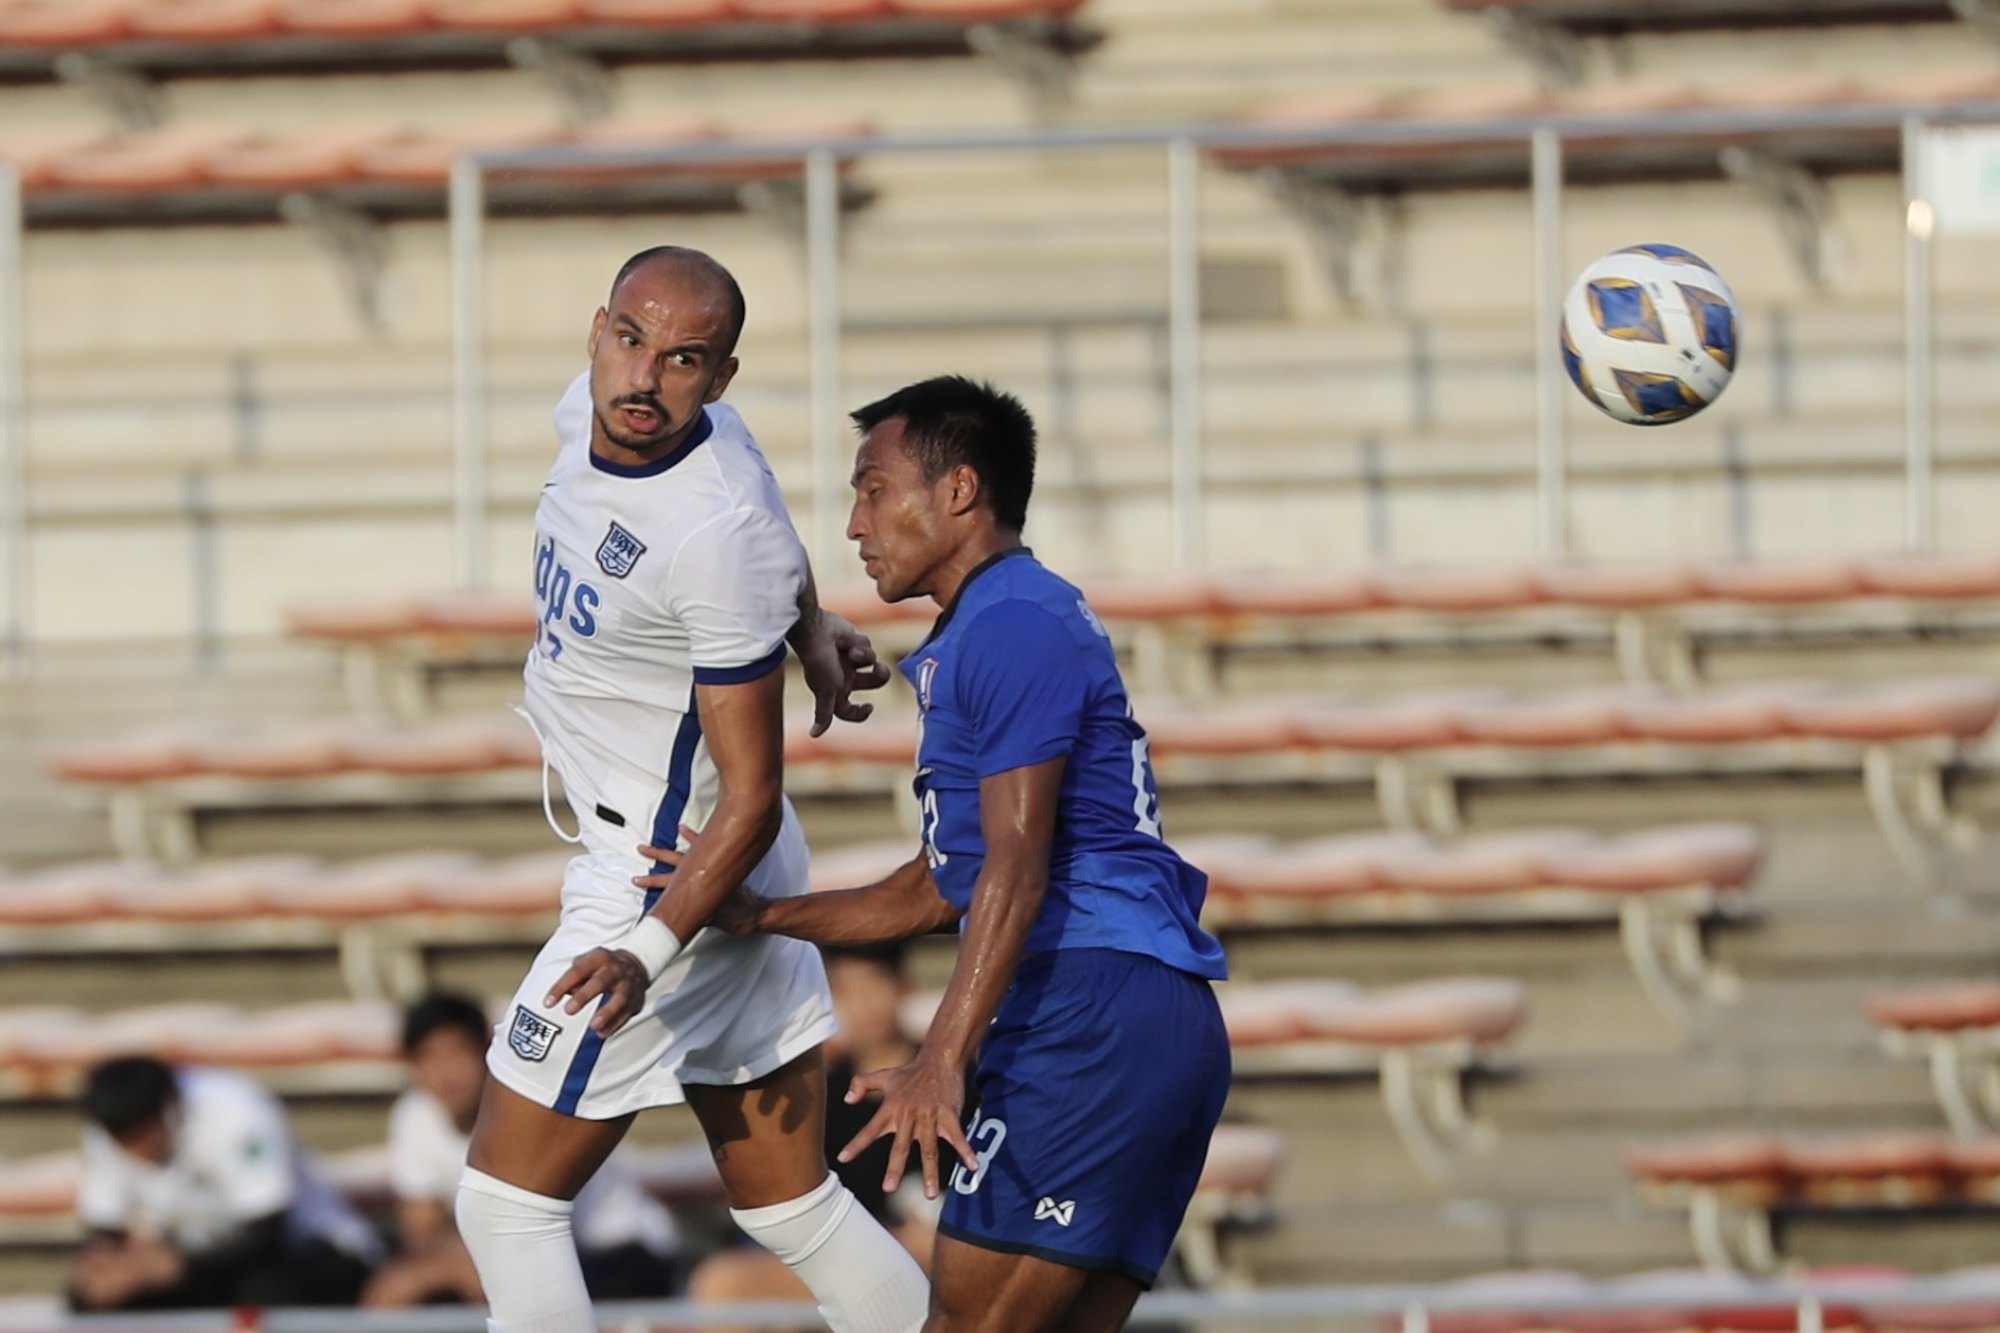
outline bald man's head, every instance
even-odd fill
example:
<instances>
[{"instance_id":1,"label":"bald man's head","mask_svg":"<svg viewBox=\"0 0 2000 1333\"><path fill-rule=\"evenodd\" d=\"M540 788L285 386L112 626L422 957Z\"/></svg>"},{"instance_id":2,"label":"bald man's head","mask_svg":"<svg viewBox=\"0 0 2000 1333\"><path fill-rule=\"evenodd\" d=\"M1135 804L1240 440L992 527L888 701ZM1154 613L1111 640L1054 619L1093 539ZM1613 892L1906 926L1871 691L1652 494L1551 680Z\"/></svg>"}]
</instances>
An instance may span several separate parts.
<instances>
[{"instance_id":1,"label":"bald man's head","mask_svg":"<svg viewBox=\"0 0 2000 1333\"><path fill-rule=\"evenodd\" d=\"M722 301L728 316L727 344L720 349L723 356L732 355L746 318L746 302L739 284L729 270L705 252L687 247L661 244L638 252L623 264L614 278L606 305L615 303L619 289L636 272L658 265L675 267L688 280L706 285Z\"/></svg>"},{"instance_id":2,"label":"bald man's head","mask_svg":"<svg viewBox=\"0 0 2000 1333\"><path fill-rule=\"evenodd\" d=\"M679 447L698 428L704 407L722 397L739 366L733 353L745 318L742 291L729 272L704 252L664 245L637 254L619 270L605 307L598 311L590 332L591 389L596 418L592 449L619 464L649 463Z\"/></svg>"}]
</instances>

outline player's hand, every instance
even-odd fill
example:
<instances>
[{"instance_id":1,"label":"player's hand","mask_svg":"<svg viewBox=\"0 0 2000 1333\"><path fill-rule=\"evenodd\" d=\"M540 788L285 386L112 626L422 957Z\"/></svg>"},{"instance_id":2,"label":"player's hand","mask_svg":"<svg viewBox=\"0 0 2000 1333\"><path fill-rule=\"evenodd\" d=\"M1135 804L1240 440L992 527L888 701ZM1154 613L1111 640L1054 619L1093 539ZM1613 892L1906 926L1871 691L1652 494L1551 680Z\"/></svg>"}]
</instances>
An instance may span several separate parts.
<instances>
[{"instance_id":1,"label":"player's hand","mask_svg":"<svg viewBox=\"0 0 2000 1333\"><path fill-rule=\"evenodd\" d=\"M607 1038L643 1009L650 980L640 959L626 951L599 947L579 956L546 996L543 1007L552 1008L564 997L569 997L562 1010L571 1016L580 1013L586 1005L602 996L603 1001L587 1026Z\"/></svg>"},{"instance_id":2,"label":"player's hand","mask_svg":"<svg viewBox=\"0 0 2000 1333\"><path fill-rule=\"evenodd\" d=\"M968 1170L977 1171L979 1162L962 1129L964 1073L920 1054L916 1060L903 1066L855 1076L845 1097L851 1105L873 1091L884 1097L872 1120L838 1153L838 1161L848 1163L884 1135L894 1134L894 1142L883 1184L884 1193L893 1193L902 1180L910 1146L914 1143L919 1152L926 1199L937 1199L941 1192L939 1140L949 1143Z\"/></svg>"},{"instance_id":3,"label":"player's hand","mask_svg":"<svg viewBox=\"0 0 2000 1333\"><path fill-rule=\"evenodd\" d=\"M742 938L759 932L761 915L769 901L766 897L740 885L716 907L706 924L732 936Z\"/></svg>"},{"instance_id":4,"label":"player's hand","mask_svg":"<svg viewBox=\"0 0 2000 1333\"><path fill-rule=\"evenodd\" d=\"M694 840L698 837L697 831L685 825L679 827L679 841L689 843L688 850L682 850L677 846L659 847L644 843L638 846L638 854L657 865L664 865L668 869L653 871L633 878L632 882L637 888L666 890L673 883L674 873L691 853Z\"/></svg>"},{"instance_id":5,"label":"player's hand","mask_svg":"<svg viewBox=\"0 0 2000 1333\"><path fill-rule=\"evenodd\" d=\"M837 614L822 611L818 627L798 649L805 680L815 699L815 718L810 734L815 738L824 734L835 719L858 723L872 715L873 704L854 702L851 696L857 692L881 688L889 682L889 671L879 660L868 636Z\"/></svg>"}]
</instances>

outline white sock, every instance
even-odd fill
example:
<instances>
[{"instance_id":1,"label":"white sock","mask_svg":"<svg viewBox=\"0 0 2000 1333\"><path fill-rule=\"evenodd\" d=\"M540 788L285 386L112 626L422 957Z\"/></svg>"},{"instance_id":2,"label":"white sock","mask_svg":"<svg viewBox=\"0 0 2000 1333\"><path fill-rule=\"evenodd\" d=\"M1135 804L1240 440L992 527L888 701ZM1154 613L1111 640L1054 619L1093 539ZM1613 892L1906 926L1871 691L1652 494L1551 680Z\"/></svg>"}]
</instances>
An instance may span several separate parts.
<instances>
[{"instance_id":1,"label":"white sock","mask_svg":"<svg viewBox=\"0 0 2000 1333\"><path fill-rule=\"evenodd\" d=\"M865 1211L831 1172L818 1188L798 1198L766 1207L730 1211L735 1224L789 1266L812 1292L834 1333L917 1333L928 1314L929 1286L923 1272L906 1250Z\"/></svg>"},{"instance_id":2,"label":"white sock","mask_svg":"<svg viewBox=\"0 0 2000 1333\"><path fill-rule=\"evenodd\" d=\"M570 1202L531 1193L468 1167L462 1175L456 1203L457 1228L474 1262L490 1306L489 1333L598 1333L572 1233Z\"/></svg>"}]
</instances>

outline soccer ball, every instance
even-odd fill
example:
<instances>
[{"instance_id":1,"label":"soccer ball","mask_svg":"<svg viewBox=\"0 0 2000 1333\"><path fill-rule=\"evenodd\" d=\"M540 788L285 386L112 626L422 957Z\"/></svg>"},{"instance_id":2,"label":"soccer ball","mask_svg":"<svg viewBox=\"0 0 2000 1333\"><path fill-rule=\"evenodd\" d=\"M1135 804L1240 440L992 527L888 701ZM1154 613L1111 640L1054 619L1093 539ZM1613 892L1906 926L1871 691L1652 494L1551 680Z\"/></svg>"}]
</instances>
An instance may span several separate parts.
<instances>
[{"instance_id":1,"label":"soccer ball","mask_svg":"<svg viewBox=\"0 0 2000 1333\"><path fill-rule=\"evenodd\" d=\"M1655 426L1688 418L1714 401L1730 383L1737 357L1738 317L1736 301L1727 283L1702 259L1682 247L1642 243L1608 254L1585 269L1567 295L1563 309L1560 346L1570 378L1592 404L1620 422Z\"/></svg>"}]
</instances>

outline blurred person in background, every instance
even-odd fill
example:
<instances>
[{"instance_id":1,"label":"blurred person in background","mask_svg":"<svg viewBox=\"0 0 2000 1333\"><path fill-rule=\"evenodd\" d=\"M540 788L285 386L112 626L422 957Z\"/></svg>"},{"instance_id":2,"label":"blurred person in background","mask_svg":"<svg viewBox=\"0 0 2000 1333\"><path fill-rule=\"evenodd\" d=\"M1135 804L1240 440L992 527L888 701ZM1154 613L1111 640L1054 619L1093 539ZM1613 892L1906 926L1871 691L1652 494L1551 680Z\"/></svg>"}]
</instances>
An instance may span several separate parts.
<instances>
[{"instance_id":1,"label":"blurred person in background","mask_svg":"<svg viewBox=\"0 0 2000 1333\"><path fill-rule=\"evenodd\" d=\"M84 1091L83 1175L78 1210L90 1234L76 1264L71 1295L76 1308L89 1311L248 1306L349 1305L357 1299L380 1250L372 1229L329 1184L291 1133L282 1104L262 1086L236 1073L209 1069L174 1069L151 1057L126 1057L109 1061L91 1072Z\"/></svg>"},{"instance_id":2,"label":"blurred person in background","mask_svg":"<svg viewBox=\"0 0 2000 1333\"><path fill-rule=\"evenodd\" d=\"M901 1026L901 1008L911 989L905 966L903 942L822 950L840 1033L826 1044L828 1090L826 1136L830 1159L869 1122L874 1108L844 1100L856 1074L903 1065L915 1056L918 1047ZM891 1144L883 1139L851 1162L835 1162L833 1169L862 1206L897 1237L927 1269L935 1235L937 1205L925 1199L915 1177L893 1195L882 1190ZM722 1251L701 1262L690 1278L688 1293L693 1299L713 1302L809 1299L807 1289L781 1262L760 1247L746 1246Z\"/></svg>"},{"instance_id":3,"label":"blurred person in background","mask_svg":"<svg viewBox=\"0 0 2000 1333\"><path fill-rule=\"evenodd\" d=\"M405 1014L401 1048L414 1085L400 1095L391 1112L389 1138L391 1185L396 1202L397 1253L369 1282L362 1304L376 1308L406 1307L435 1301L481 1303L485 1296L471 1258L453 1223L453 1203L487 1078L485 1058L493 1027L480 1005L465 996L438 992L419 1000ZM596 1300L639 1299L672 1295L677 1287L678 1230L667 1211L614 1156L584 1186L575 1203L575 1236L587 1286Z\"/></svg>"}]
</instances>

